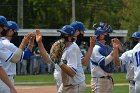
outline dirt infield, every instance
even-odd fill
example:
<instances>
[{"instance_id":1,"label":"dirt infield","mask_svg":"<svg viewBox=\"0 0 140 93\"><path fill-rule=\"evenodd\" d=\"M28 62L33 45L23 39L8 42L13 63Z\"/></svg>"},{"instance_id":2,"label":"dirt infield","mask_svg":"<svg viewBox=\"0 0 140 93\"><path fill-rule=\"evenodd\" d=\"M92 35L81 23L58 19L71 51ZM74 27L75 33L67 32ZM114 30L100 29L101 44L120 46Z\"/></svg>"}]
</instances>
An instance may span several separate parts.
<instances>
[{"instance_id":1,"label":"dirt infield","mask_svg":"<svg viewBox=\"0 0 140 93\"><path fill-rule=\"evenodd\" d=\"M16 88L18 92L19 93L57 93L56 90L56 86L16 86ZM115 84L115 86L124 86L129 84L127 83L123 83L119 84ZM87 87L90 87L90 85L87 85Z\"/></svg>"},{"instance_id":2,"label":"dirt infield","mask_svg":"<svg viewBox=\"0 0 140 93\"><path fill-rule=\"evenodd\" d=\"M16 86L17 92L20 93L56 93L56 86Z\"/></svg>"}]
</instances>

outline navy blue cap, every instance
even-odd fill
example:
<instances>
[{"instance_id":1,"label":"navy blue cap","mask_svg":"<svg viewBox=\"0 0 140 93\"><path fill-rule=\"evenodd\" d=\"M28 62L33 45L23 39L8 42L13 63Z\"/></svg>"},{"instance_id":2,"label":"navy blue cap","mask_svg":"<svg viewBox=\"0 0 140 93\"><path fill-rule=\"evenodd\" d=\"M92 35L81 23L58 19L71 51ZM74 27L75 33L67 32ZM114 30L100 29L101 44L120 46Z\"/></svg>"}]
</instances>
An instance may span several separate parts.
<instances>
[{"instance_id":1,"label":"navy blue cap","mask_svg":"<svg viewBox=\"0 0 140 93\"><path fill-rule=\"evenodd\" d=\"M131 37L134 38L139 39L140 37L140 31L136 31L138 32L134 32Z\"/></svg>"},{"instance_id":2,"label":"navy blue cap","mask_svg":"<svg viewBox=\"0 0 140 93\"><path fill-rule=\"evenodd\" d=\"M8 22L8 29L10 29L18 31L19 29L19 28L16 22L12 21L8 21L7 24Z\"/></svg>"},{"instance_id":3,"label":"navy blue cap","mask_svg":"<svg viewBox=\"0 0 140 93\"><path fill-rule=\"evenodd\" d=\"M88 29L85 28L83 23L81 22L75 21L77 22L72 22L70 25L76 30L82 31L86 31Z\"/></svg>"},{"instance_id":4,"label":"navy blue cap","mask_svg":"<svg viewBox=\"0 0 140 93\"><path fill-rule=\"evenodd\" d=\"M57 30L57 31L67 35L69 35L73 36L75 33L75 29L70 25L66 25L61 28L62 29Z\"/></svg>"},{"instance_id":5,"label":"navy blue cap","mask_svg":"<svg viewBox=\"0 0 140 93\"><path fill-rule=\"evenodd\" d=\"M8 27L8 24L6 18L4 16L0 16L0 25L5 26L3 27Z\"/></svg>"}]
</instances>

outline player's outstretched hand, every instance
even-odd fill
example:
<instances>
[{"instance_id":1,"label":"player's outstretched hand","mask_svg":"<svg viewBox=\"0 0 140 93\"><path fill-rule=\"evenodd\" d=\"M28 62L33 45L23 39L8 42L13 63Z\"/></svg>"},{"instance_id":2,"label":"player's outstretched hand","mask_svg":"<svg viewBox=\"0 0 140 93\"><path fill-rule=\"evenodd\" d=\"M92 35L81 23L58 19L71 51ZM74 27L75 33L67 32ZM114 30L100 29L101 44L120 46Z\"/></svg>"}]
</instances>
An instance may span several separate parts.
<instances>
[{"instance_id":1,"label":"player's outstretched hand","mask_svg":"<svg viewBox=\"0 0 140 93\"><path fill-rule=\"evenodd\" d=\"M119 48L120 44L120 43L119 39L115 38L114 38L110 41L112 41L113 48Z\"/></svg>"},{"instance_id":2,"label":"player's outstretched hand","mask_svg":"<svg viewBox=\"0 0 140 93\"><path fill-rule=\"evenodd\" d=\"M36 41L37 43L42 42L42 35L40 31L41 30L36 30Z\"/></svg>"},{"instance_id":3,"label":"player's outstretched hand","mask_svg":"<svg viewBox=\"0 0 140 93\"><path fill-rule=\"evenodd\" d=\"M34 42L36 35L36 34L37 33L33 32L30 38L30 42Z\"/></svg>"},{"instance_id":4,"label":"player's outstretched hand","mask_svg":"<svg viewBox=\"0 0 140 93\"><path fill-rule=\"evenodd\" d=\"M96 43L96 36L95 35L91 37L90 38L90 47L94 47Z\"/></svg>"},{"instance_id":5,"label":"player's outstretched hand","mask_svg":"<svg viewBox=\"0 0 140 93\"><path fill-rule=\"evenodd\" d=\"M30 39L33 34L33 33L30 32L26 34L22 40L21 45L23 45L25 48L29 42Z\"/></svg>"}]
</instances>

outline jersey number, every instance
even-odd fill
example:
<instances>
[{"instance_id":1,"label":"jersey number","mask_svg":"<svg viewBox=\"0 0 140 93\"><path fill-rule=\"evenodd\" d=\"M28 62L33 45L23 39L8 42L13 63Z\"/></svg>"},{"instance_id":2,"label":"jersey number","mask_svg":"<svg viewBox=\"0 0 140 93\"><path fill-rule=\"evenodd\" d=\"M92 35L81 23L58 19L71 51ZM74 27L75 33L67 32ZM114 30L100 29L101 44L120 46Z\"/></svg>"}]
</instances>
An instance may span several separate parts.
<instances>
[{"instance_id":1,"label":"jersey number","mask_svg":"<svg viewBox=\"0 0 140 93\"><path fill-rule=\"evenodd\" d=\"M140 52L136 52L135 54L137 65L137 67L140 66Z\"/></svg>"}]
</instances>

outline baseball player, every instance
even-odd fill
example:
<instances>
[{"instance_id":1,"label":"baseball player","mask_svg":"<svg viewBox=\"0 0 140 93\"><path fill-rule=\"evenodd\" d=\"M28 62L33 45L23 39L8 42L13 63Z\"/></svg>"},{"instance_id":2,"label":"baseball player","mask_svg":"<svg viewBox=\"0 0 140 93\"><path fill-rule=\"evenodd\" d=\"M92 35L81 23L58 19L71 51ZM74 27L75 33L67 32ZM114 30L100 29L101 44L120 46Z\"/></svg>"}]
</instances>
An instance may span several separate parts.
<instances>
[{"instance_id":1,"label":"baseball player","mask_svg":"<svg viewBox=\"0 0 140 93\"><path fill-rule=\"evenodd\" d=\"M12 38L16 37L17 35L18 26L17 26L16 22L12 21L8 21L7 24L8 22L8 30L4 31L1 32L1 36L2 36L0 39L1 43L2 41L2 46L3 46L0 50L0 55L1 53L0 60L2 63L2 65L6 72L9 78L13 85L14 85L14 77L16 74L16 65L17 64L14 64L20 60L22 60L22 58L27 59L31 56L31 52L32 46L27 46L29 47L25 49L23 53L21 53L22 51L9 41L13 39ZM3 83L0 79L0 89L1 87L0 93L11 93L9 89L5 83ZM22 45L25 41L25 43L27 42L24 38L20 46L21 50L23 48L24 50L23 46L24 47L26 46ZM30 43L28 44L32 44L34 40L35 39L30 37L31 39L30 38ZM30 35L26 36L29 38ZM19 51L21 52L18 52Z\"/></svg>"},{"instance_id":2,"label":"baseball player","mask_svg":"<svg viewBox=\"0 0 140 93\"><path fill-rule=\"evenodd\" d=\"M37 42L40 53L40 54L44 60L47 64L52 64L52 62L49 56L49 55L44 47L42 40L42 35L40 31L38 30L36 30L36 42ZM61 72L61 68L56 64L55 63L54 77L56 81L57 89L57 91L58 93L62 93L62 88L59 87L63 85L61 85L62 83Z\"/></svg>"},{"instance_id":3,"label":"baseball player","mask_svg":"<svg viewBox=\"0 0 140 93\"><path fill-rule=\"evenodd\" d=\"M84 93L86 85L85 87L85 79L84 72L82 67L81 58L81 52L78 46L79 45L77 45L73 43L74 41L73 37L75 33L75 31L73 27L69 25L66 25L61 28L63 29L60 29L57 31L61 33L61 38L64 38L65 42L65 47L66 47L63 52L62 56L61 61L58 65L60 66L62 74L60 75L62 75L63 91L65 93Z\"/></svg>"},{"instance_id":4,"label":"baseball player","mask_svg":"<svg viewBox=\"0 0 140 93\"><path fill-rule=\"evenodd\" d=\"M92 53L90 63L91 63L90 67L91 65L91 88L93 93L112 93L113 89L113 81L112 74L114 66L112 65L114 65L113 60L113 54L114 50L118 49L119 44L115 42L119 39L114 39L114 41L112 45L113 45L114 49L112 50L106 45L106 41L107 43L109 39L109 33L112 32L112 28L108 24L100 22L101 23L97 24L94 28L95 30L95 34L97 37L97 41ZM115 60L114 62L118 65L118 62L117 64Z\"/></svg>"},{"instance_id":5,"label":"baseball player","mask_svg":"<svg viewBox=\"0 0 140 93\"><path fill-rule=\"evenodd\" d=\"M11 93L17 93L16 90L11 82L8 77L5 71L2 66L1 61L0 62L0 78L10 89ZM3 31L7 30L8 25L5 17L4 16L0 16L0 33ZM0 42L0 46L1 44L0 48L1 50L2 46L1 41ZM1 87L0 90L1 92ZM1 33L0 35L1 37ZM1 56L1 55L0 54L0 56Z\"/></svg>"},{"instance_id":6,"label":"baseball player","mask_svg":"<svg viewBox=\"0 0 140 93\"><path fill-rule=\"evenodd\" d=\"M85 28L83 23L79 21L75 21L77 22L72 22L71 25L76 31L74 35L74 38L76 42L77 45L78 43L78 45L82 42L84 35L85 32L84 31L88 30ZM92 53L93 47L95 46L96 40L96 36L92 36L91 38L90 36L90 45L87 52L85 56L84 57L81 52L81 56L82 64L84 66L86 66L90 59L90 57Z\"/></svg>"},{"instance_id":7,"label":"baseball player","mask_svg":"<svg viewBox=\"0 0 140 93\"><path fill-rule=\"evenodd\" d=\"M128 51L128 53L126 57L125 55L126 58L120 58L120 59L117 57L114 58L115 60L120 61L121 65L123 63L122 60L123 59L123 60L127 58L127 63L128 65L130 61L131 62L134 64L134 73L133 70L132 66L130 69L131 73L130 71L130 77L128 78L129 82L129 89L130 87L129 92L132 93L140 93L140 87L139 86L140 82L140 78L139 75L140 77L139 64L139 57L140 53L139 55L140 47L140 31L136 32L135 31L132 35L133 41L132 41L134 48L132 50ZM134 74L134 79L133 76L133 72ZM119 54L114 54L117 55Z\"/></svg>"},{"instance_id":8,"label":"baseball player","mask_svg":"<svg viewBox=\"0 0 140 93\"><path fill-rule=\"evenodd\" d=\"M49 56L49 55L45 49L43 44L42 41L42 36L40 31L38 30L36 30L36 41L38 45L39 50L42 57L47 64L52 64L52 62ZM60 86L63 86L62 83L61 70L61 69L57 64L53 64L55 65L54 75L55 81L56 79L57 91L58 93L62 93L62 87L60 89Z\"/></svg>"},{"instance_id":9,"label":"baseball player","mask_svg":"<svg viewBox=\"0 0 140 93\"><path fill-rule=\"evenodd\" d=\"M138 32L134 34L134 38L135 37L137 38L133 40L136 42L138 42L138 44L135 44L137 45L133 48L132 52L133 50L132 57L131 55L132 60L134 63L134 74L135 88L135 93L140 93L140 85L139 87L140 83L140 73L139 69L140 65L140 59L139 61L140 57L140 31L138 31Z\"/></svg>"},{"instance_id":10,"label":"baseball player","mask_svg":"<svg viewBox=\"0 0 140 93\"><path fill-rule=\"evenodd\" d=\"M120 65L126 64L127 72L126 78L129 82L129 93L135 93L135 87L134 74L134 63L131 58L132 52L132 50L130 50L125 52L121 55L120 59L120 63L121 61Z\"/></svg>"}]
</instances>

